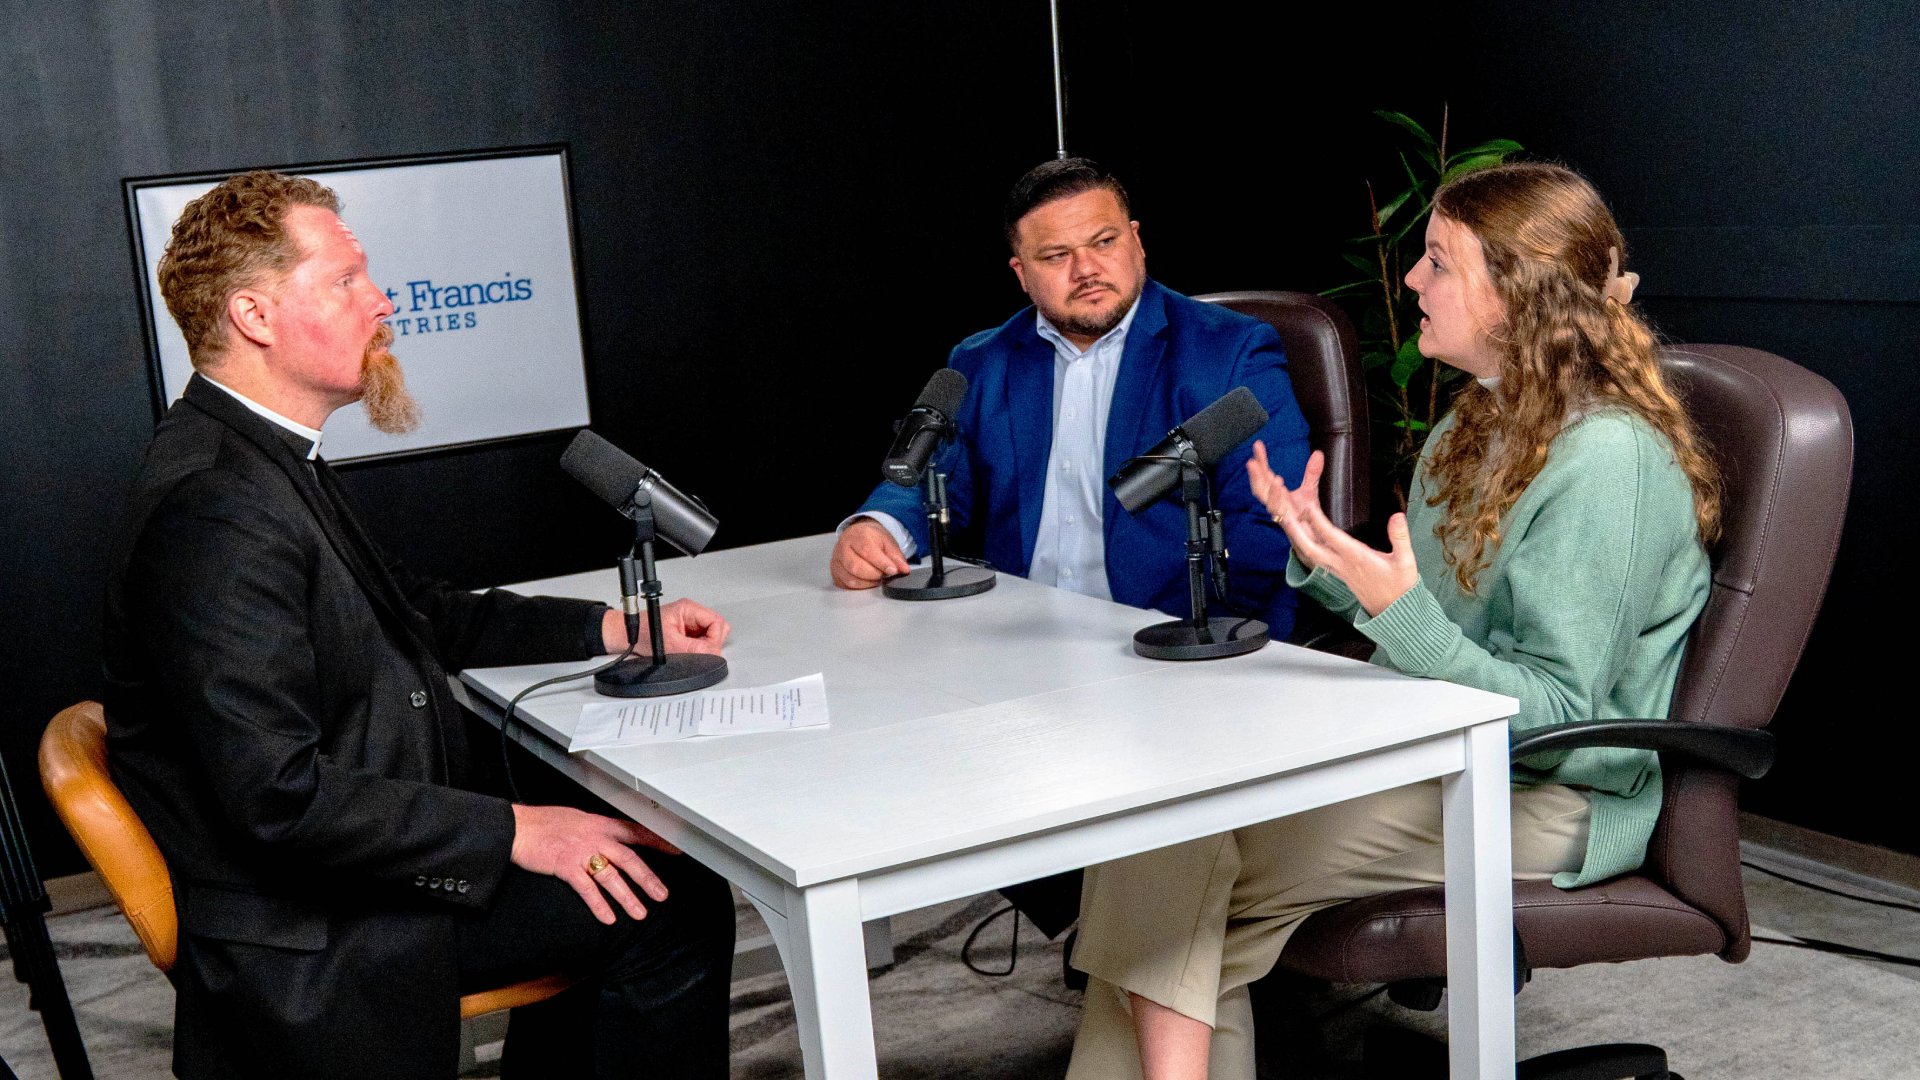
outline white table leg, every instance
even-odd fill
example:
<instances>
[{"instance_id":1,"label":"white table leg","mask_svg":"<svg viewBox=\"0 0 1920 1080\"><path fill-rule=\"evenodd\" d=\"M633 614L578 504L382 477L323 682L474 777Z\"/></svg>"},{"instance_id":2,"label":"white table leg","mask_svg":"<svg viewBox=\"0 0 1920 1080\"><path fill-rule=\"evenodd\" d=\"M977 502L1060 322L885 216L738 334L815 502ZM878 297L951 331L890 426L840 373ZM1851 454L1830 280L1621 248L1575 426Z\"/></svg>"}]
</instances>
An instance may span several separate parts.
<instances>
[{"instance_id":1,"label":"white table leg","mask_svg":"<svg viewBox=\"0 0 1920 1080\"><path fill-rule=\"evenodd\" d=\"M1456 1080L1510 1080L1515 1075L1510 798L1507 724L1503 721L1479 725L1464 732L1468 750L1466 771L1443 779L1448 998L1451 1076Z\"/></svg>"},{"instance_id":2,"label":"white table leg","mask_svg":"<svg viewBox=\"0 0 1920 1080\"><path fill-rule=\"evenodd\" d=\"M859 907L857 881L842 880L788 893L786 917L767 919L784 960L793 999L806 1077L811 1080L878 1080L867 972L866 945ZM764 905L755 902L765 916L771 916Z\"/></svg>"}]
</instances>

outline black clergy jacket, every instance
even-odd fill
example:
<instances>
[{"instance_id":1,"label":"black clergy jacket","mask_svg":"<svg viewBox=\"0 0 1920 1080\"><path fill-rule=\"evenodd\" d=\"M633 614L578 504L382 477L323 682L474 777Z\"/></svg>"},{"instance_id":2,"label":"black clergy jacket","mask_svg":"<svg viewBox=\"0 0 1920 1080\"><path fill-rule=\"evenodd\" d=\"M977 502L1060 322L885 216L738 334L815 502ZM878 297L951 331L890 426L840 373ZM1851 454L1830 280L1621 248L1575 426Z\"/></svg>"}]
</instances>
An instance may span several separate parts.
<instances>
[{"instance_id":1,"label":"black clergy jacket","mask_svg":"<svg viewBox=\"0 0 1920 1080\"><path fill-rule=\"evenodd\" d=\"M457 1060L459 990L452 935L457 912L485 908L508 867L514 825L508 801L475 791L464 719L445 679L457 667L583 658L597 651L601 604L449 589L414 577L384 559L354 519L337 479L324 463L305 460L311 445L196 375L159 424L140 471L108 571L104 649L110 771L163 851L173 880L181 930L176 967L175 1072L182 1077L305 1076L314 1057L368 1076L441 1075Z\"/></svg>"}]
</instances>

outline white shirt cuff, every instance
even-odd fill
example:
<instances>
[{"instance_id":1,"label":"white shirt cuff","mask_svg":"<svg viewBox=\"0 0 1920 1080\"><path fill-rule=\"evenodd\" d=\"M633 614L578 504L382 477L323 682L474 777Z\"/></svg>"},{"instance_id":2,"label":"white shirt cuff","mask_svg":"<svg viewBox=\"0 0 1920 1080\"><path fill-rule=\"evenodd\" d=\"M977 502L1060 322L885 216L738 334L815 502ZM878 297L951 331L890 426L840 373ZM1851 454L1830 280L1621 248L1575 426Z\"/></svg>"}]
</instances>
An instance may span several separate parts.
<instances>
[{"instance_id":1,"label":"white shirt cuff","mask_svg":"<svg viewBox=\"0 0 1920 1080\"><path fill-rule=\"evenodd\" d=\"M913 559L917 550L917 543L901 522L889 514L877 511L870 511L849 516L837 526L836 533L842 533L852 523L863 518L873 520L884 528L899 547L905 559Z\"/></svg>"}]
</instances>

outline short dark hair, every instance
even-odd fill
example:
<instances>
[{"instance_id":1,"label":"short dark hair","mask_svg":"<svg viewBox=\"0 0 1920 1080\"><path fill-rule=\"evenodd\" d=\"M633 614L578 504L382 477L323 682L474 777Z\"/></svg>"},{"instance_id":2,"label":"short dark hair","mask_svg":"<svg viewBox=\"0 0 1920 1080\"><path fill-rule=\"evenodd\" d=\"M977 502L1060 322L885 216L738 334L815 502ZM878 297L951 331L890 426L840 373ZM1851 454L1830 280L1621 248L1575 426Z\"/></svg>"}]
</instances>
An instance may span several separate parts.
<instances>
[{"instance_id":1,"label":"short dark hair","mask_svg":"<svg viewBox=\"0 0 1920 1080\"><path fill-rule=\"evenodd\" d=\"M1089 158L1068 157L1045 162L1026 173L1013 187L1008 197L1004 213L1005 236L1010 247L1017 251L1019 222L1034 209L1044 204L1096 190L1112 191L1125 215L1132 217L1127 191L1117 178Z\"/></svg>"}]
</instances>

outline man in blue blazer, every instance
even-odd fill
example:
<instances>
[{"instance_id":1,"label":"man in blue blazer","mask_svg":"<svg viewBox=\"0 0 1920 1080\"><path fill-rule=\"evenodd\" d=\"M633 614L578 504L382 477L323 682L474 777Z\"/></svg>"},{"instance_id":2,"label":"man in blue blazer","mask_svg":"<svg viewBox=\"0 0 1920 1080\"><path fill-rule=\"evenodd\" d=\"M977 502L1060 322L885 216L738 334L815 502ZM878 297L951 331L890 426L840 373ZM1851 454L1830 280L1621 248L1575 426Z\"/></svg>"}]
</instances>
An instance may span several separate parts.
<instances>
[{"instance_id":1,"label":"man in blue blazer","mask_svg":"<svg viewBox=\"0 0 1920 1080\"><path fill-rule=\"evenodd\" d=\"M956 417L959 435L943 454L955 532L977 538L982 555L996 568L1064 588L1182 617L1189 613L1185 511L1177 498L1164 499L1136 516L1125 512L1104 482L1130 457L1146 451L1189 417L1240 385L1250 388L1271 416L1259 434L1277 471L1297 483L1309 452L1307 426L1292 392L1280 339L1268 324L1176 293L1148 278L1139 233L1121 183L1089 160L1068 159L1043 163L1015 184L1004 216L1012 268L1033 304L999 327L970 337L952 352L949 365L967 377L968 391ZM1245 468L1251 438L1211 470L1212 497L1223 512L1231 558L1230 595L1214 614L1255 614L1283 637L1293 624L1295 597L1283 584L1289 544L1251 493ZM841 588L869 588L907 570L907 557L925 549L928 541L920 491L882 482L843 528L829 567Z\"/></svg>"}]
</instances>

